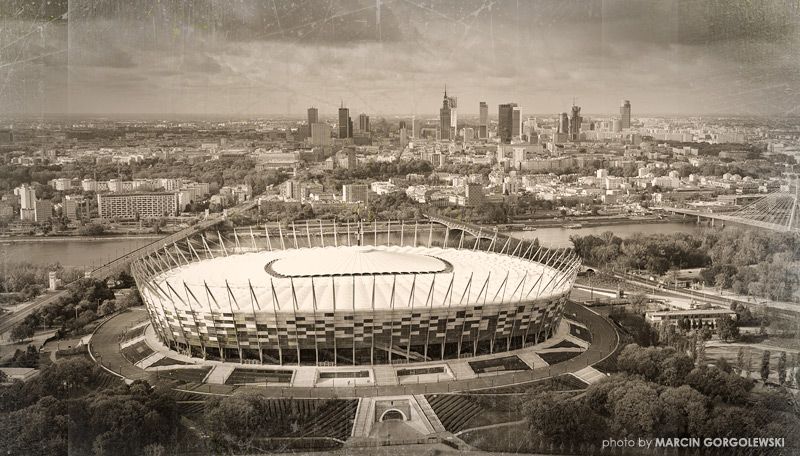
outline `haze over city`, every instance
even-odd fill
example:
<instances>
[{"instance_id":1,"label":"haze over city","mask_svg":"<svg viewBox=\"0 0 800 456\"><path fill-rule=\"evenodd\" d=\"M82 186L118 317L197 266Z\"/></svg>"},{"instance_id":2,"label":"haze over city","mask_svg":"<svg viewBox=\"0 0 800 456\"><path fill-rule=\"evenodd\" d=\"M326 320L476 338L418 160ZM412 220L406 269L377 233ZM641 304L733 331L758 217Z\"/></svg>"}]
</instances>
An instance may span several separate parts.
<instances>
[{"instance_id":1,"label":"haze over city","mask_svg":"<svg viewBox=\"0 0 800 456\"><path fill-rule=\"evenodd\" d=\"M146 113L245 116L276 114L301 116L309 105L318 106L322 115L333 115L342 100L353 110L377 115L435 115L444 85L459 99L462 114L476 114L479 100L495 105L514 100L527 114L567 112L575 97L585 113L615 113L621 99L634 99L637 113L672 114L795 115L800 95L796 89L800 67L800 33L797 8L788 1L753 2L547 1L493 1L435 2L395 1L279 2L153 1L105 2L82 0L62 1L34 5L12 0L4 7L3 30L7 43L0 52L1 113Z\"/></svg>"}]
</instances>

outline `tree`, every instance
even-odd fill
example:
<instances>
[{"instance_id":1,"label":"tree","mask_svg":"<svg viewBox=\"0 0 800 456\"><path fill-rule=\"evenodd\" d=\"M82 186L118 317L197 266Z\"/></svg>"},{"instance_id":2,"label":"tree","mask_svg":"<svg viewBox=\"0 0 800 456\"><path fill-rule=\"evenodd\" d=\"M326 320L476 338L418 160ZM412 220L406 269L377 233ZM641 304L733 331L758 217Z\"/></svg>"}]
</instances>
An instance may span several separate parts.
<instances>
[{"instance_id":1,"label":"tree","mask_svg":"<svg viewBox=\"0 0 800 456\"><path fill-rule=\"evenodd\" d=\"M725 372L717 367L704 365L694 369L686 376L685 383L700 392L712 399L718 399L728 403L742 403L748 398L748 392L753 388L753 382L743 378L735 374Z\"/></svg>"},{"instance_id":2,"label":"tree","mask_svg":"<svg viewBox=\"0 0 800 456\"><path fill-rule=\"evenodd\" d=\"M778 380L780 385L783 386L786 381L786 367L787 357L786 352L781 352L778 362L777 366Z\"/></svg>"},{"instance_id":3,"label":"tree","mask_svg":"<svg viewBox=\"0 0 800 456\"><path fill-rule=\"evenodd\" d=\"M725 288L728 278L724 273L719 273L714 277L714 281L715 285L718 289L720 292Z\"/></svg>"},{"instance_id":4,"label":"tree","mask_svg":"<svg viewBox=\"0 0 800 456\"><path fill-rule=\"evenodd\" d=\"M746 362L745 367L745 378L749 379L752 371L753 363L752 355L749 355Z\"/></svg>"},{"instance_id":5,"label":"tree","mask_svg":"<svg viewBox=\"0 0 800 456\"><path fill-rule=\"evenodd\" d=\"M645 294L641 293L630 294L630 303L633 310L638 314L644 314L647 309L647 298Z\"/></svg>"},{"instance_id":6,"label":"tree","mask_svg":"<svg viewBox=\"0 0 800 456\"><path fill-rule=\"evenodd\" d=\"M269 409L268 399L260 393L253 391L243 391L239 390L224 400L217 398L207 402L205 412L205 421L208 429L216 441L221 442L232 439L247 442L264 432L270 424L274 424Z\"/></svg>"},{"instance_id":7,"label":"tree","mask_svg":"<svg viewBox=\"0 0 800 456\"><path fill-rule=\"evenodd\" d=\"M730 316L726 315L717 320L717 328L720 338L726 342L730 340L738 340L739 336L739 329L734 320Z\"/></svg>"},{"instance_id":8,"label":"tree","mask_svg":"<svg viewBox=\"0 0 800 456\"><path fill-rule=\"evenodd\" d=\"M116 300L105 300L101 305L98 310L99 315L104 316L112 314L116 309Z\"/></svg>"},{"instance_id":9,"label":"tree","mask_svg":"<svg viewBox=\"0 0 800 456\"><path fill-rule=\"evenodd\" d=\"M740 374L744 371L745 364L744 363L744 347L740 347L737 354L737 367Z\"/></svg>"},{"instance_id":10,"label":"tree","mask_svg":"<svg viewBox=\"0 0 800 456\"><path fill-rule=\"evenodd\" d=\"M675 269L670 269L665 276L665 281L668 286L677 286L677 280L679 276L679 271Z\"/></svg>"},{"instance_id":11,"label":"tree","mask_svg":"<svg viewBox=\"0 0 800 456\"><path fill-rule=\"evenodd\" d=\"M650 436L654 435L661 413L658 398L658 392L654 385L643 381L634 381L622 388L618 388L608 393L608 401L614 404L612 408L612 420L610 424L613 432L621 437L630 438L637 436Z\"/></svg>"},{"instance_id":12,"label":"tree","mask_svg":"<svg viewBox=\"0 0 800 456\"><path fill-rule=\"evenodd\" d=\"M706 360L705 359L706 355L705 350L705 343L703 339L698 339L698 343L696 355L696 363L699 367L705 365Z\"/></svg>"},{"instance_id":13,"label":"tree","mask_svg":"<svg viewBox=\"0 0 800 456\"><path fill-rule=\"evenodd\" d=\"M12 330L10 336L11 340L15 340L21 342L27 339L32 338L35 333L35 330L33 326L27 324L23 321L15 326Z\"/></svg>"},{"instance_id":14,"label":"tree","mask_svg":"<svg viewBox=\"0 0 800 456\"><path fill-rule=\"evenodd\" d=\"M523 400L522 411L531 431L543 439L557 445L566 444L573 442L590 442L593 437L591 431L599 431L596 420L592 420L593 412L581 401L573 401L571 395L558 392L545 392L533 390L527 393Z\"/></svg>"},{"instance_id":15,"label":"tree","mask_svg":"<svg viewBox=\"0 0 800 456\"><path fill-rule=\"evenodd\" d=\"M796 365L794 372L795 387L796 386L800 386L800 367L799 369Z\"/></svg>"},{"instance_id":16,"label":"tree","mask_svg":"<svg viewBox=\"0 0 800 456\"><path fill-rule=\"evenodd\" d=\"M24 351L20 349L16 350L10 364L12 367L35 368L38 366L39 355L36 347L32 345L28 345Z\"/></svg>"},{"instance_id":17,"label":"tree","mask_svg":"<svg viewBox=\"0 0 800 456\"><path fill-rule=\"evenodd\" d=\"M658 430L660 435L697 437L702 434L708 415L708 399L696 390L687 385L667 389L659 396L660 407L663 412L662 423Z\"/></svg>"},{"instance_id":18,"label":"tree","mask_svg":"<svg viewBox=\"0 0 800 456\"><path fill-rule=\"evenodd\" d=\"M768 379L770 371L770 355L771 355L769 350L765 350L763 353L762 358L760 369L761 380L765 383Z\"/></svg>"}]
</instances>

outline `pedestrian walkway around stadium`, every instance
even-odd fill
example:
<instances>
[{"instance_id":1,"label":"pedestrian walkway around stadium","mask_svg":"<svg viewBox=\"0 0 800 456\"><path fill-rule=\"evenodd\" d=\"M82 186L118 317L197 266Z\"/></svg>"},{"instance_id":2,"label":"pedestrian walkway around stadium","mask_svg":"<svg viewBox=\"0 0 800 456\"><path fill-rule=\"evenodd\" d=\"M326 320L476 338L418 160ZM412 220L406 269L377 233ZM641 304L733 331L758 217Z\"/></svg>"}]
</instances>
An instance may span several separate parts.
<instances>
[{"instance_id":1,"label":"pedestrian walkway around stadium","mask_svg":"<svg viewBox=\"0 0 800 456\"><path fill-rule=\"evenodd\" d=\"M143 309L128 311L108 320L96 330L91 339L90 351L94 359L109 371L129 381L141 379L154 383L161 379L183 380L182 390L208 394L230 394L241 388L256 389L271 397L323 398L368 397L458 392L489 389L540 380L558 375L570 374L587 384L598 379L598 371L589 367L610 355L617 348L618 338L616 331L609 321L585 307L569 302L564 309L564 318L555 336L543 343L520 350L460 359L408 364L339 366L335 367L245 364L202 360L185 356L170 350L159 341L150 327ZM418 374L414 371L399 377L398 370L433 368ZM510 372L501 371L507 363L521 369ZM554 363L549 366L540 354Z\"/></svg>"}]
</instances>

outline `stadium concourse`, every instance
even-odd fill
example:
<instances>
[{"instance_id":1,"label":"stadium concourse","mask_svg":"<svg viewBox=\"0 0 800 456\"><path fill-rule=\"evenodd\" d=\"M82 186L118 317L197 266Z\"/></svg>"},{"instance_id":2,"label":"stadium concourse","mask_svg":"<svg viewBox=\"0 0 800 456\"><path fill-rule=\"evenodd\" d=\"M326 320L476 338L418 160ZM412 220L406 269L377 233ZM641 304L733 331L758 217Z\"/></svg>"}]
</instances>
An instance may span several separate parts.
<instances>
[{"instance_id":1,"label":"stadium concourse","mask_svg":"<svg viewBox=\"0 0 800 456\"><path fill-rule=\"evenodd\" d=\"M417 363L367 366L274 366L203 360L173 352L159 340L143 309L133 310L116 316L99 327L91 339L90 350L94 359L109 371L129 381L143 379L155 382L160 379L181 381L184 388L206 393L231 394L240 388L254 388L271 397L302 397L306 398L365 397L463 392L513 386L567 374L588 385L604 376L591 366L608 357L616 348L619 340L616 331L607 320L579 304L568 302L565 308L565 315L552 337L543 343L510 352L458 359Z\"/></svg>"}]
</instances>

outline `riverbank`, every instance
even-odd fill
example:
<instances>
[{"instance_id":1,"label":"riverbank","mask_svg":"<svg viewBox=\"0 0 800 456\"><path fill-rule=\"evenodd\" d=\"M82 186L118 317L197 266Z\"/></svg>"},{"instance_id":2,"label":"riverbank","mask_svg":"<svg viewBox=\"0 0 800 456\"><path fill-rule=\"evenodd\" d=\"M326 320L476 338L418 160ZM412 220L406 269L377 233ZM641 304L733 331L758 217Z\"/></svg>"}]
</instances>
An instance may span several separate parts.
<instances>
[{"instance_id":1,"label":"riverbank","mask_svg":"<svg viewBox=\"0 0 800 456\"><path fill-rule=\"evenodd\" d=\"M694 223L693 219L686 218L679 216L665 216L663 217L655 216L630 217L626 216L619 217L615 216L606 217L602 216L588 216L584 217L572 217L553 219L545 219L526 221L516 221L511 223L518 225L523 224L530 227L539 228L565 228L570 225L580 225L584 228L607 226L632 225L659 224L682 223ZM510 224L499 224L505 226Z\"/></svg>"}]
</instances>

